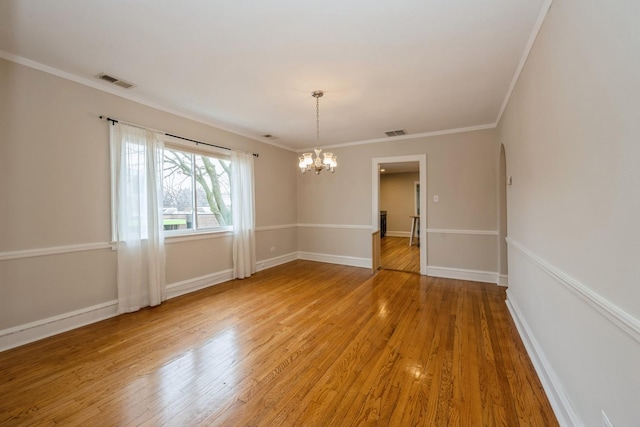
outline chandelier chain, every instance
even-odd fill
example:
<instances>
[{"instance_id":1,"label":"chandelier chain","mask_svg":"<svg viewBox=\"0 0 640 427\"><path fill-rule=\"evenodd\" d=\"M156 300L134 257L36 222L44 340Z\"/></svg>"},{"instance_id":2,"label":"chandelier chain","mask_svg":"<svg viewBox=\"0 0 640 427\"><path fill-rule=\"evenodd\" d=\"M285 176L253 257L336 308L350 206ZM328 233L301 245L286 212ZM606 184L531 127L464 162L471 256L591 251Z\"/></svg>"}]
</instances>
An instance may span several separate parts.
<instances>
[{"instance_id":1,"label":"chandelier chain","mask_svg":"<svg viewBox=\"0 0 640 427\"><path fill-rule=\"evenodd\" d=\"M316 146L319 146L319 97L316 97Z\"/></svg>"},{"instance_id":2,"label":"chandelier chain","mask_svg":"<svg viewBox=\"0 0 640 427\"><path fill-rule=\"evenodd\" d=\"M300 159L298 165L301 172L312 171L319 175L322 170L326 170L334 173L337 166L337 157L330 152L326 152L323 154L324 158L320 156L322 151L320 148L320 128L319 105L319 98L323 96L323 91L317 90L312 92L312 96L316 99L316 138L315 159L312 152L302 154L304 155L298 158Z\"/></svg>"}]
</instances>

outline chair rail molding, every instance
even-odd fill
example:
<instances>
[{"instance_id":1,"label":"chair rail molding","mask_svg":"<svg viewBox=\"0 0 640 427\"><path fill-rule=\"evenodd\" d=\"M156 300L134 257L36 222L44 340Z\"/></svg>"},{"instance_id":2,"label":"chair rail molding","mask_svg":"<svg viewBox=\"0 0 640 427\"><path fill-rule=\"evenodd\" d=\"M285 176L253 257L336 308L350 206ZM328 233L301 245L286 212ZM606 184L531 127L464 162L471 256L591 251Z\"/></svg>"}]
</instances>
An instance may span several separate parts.
<instances>
[{"instance_id":1,"label":"chair rail molding","mask_svg":"<svg viewBox=\"0 0 640 427\"><path fill-rule=\"evenodd\" d=\"M583 284L562 271L523 246L523 245L510 238L506 238L507 244L512 248L516 250L523 255L539 268L550 276L558 283L562 285L580 297L598 312L633 338L640 343L640 320L634 317Z\"/></svg>"},{"instance_id":2,"label":"chair rail molding","mask_svg":"<svg viewBox=\"0 0 640 427\"><path fill-rule=\"evenodd\" d=\"M113 245L109 242L99 242L95 243L76 244L62 246L39 248L14 251L0 252L0 261L3 261L34 257L55 255L78 252L107 249L112 249Z\"/></svg>"},{"instance_id":3,"label":"chair rail molding","mask_svg":"<svg viewBox=\"0 0 640 427\"><path fill-rule=\"evenodd\" d=\"M426 233L435 234L453 234L476 235L484 235L499 236L498 231L494 230L478 230L456 229L433 229L429 228Z\"/></svg>"},{"instance_id":4,"label":"chair rail molding","mask_svg":"<svg viewBox=\"0 0 640 427\"><path fill-rule=\"evenodd\" d=\"M301 228L321 228L342 229L346 229L365 230L369 231L372 229L371 225L366 225L334 224L314 224L300 223L296 225Z\"/></svg>"}]
</instances>

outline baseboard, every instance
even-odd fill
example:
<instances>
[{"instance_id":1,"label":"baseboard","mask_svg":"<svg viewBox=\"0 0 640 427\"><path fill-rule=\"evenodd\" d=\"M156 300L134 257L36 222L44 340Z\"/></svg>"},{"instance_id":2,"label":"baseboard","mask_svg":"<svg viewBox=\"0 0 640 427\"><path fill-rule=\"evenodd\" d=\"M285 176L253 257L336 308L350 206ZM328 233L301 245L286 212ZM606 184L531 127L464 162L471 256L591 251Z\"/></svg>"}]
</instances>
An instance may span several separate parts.
<instances>
[{"instance_id":1,"label":"baseboard","mask_svg":"<svg viewBox=\"0 0 640 427\"><path fill-rule=\"evenodd\" d=\"M410 238L411 234L410 231L388 231L385 233L385 237L399 237Z\"/></svg>"},{"instance_id":2,"label":"baseboard","mask_svg":"<svg viewBox=\"0 0 640 427\"><path fill-rule=\"evenodd\" d=\"M508 275L500 274L498 276L498 285L501 286L507 287L509 282L508 281Z\"/></svg>"},{"instance_id":3,"label":"baseboard","mask_svg":"<svg viewBox=\"0 0 640 427\"><path fill-rule=\"evenodd\" d=\"M537 267L555 281L580 297L608 320L640 343L640 319L638 319L618 307L610 301L577 280L543 259L517 242L512 239L508 238L506 240L509 247L514 249L524 256Z\"/></svg>"},{"instance_id":4,"label":"baseboard","mask_svg":"<svg viewBox=\"0 0 640 427\"><path fill-rule=\"evenodd\" d=\"M106 319L117 315L117 300L104 303L12 328L0 331L0 351L6 350ZM364 258L306 252L296 252L257 262L257 270L260 271L298 259L344 265L365 268L371 268L372 262L370 258ZM221 283L233 280L233 273L231 269L167 285L165 296L169 299ZM497 273L439 267L428 267L428 275L432 276L493 283L497 283Z\"/></svg>"},{"instance_id":5,"label":"baseboard","mask_svg":"<svg viewBox=\"0 0 640 427\"><path fill-rule=\"evenodd\" d=\"M118 316L118 300L108 302L70 312L0 331L0 351L4 351L87 325L93 323L113 317ZM232 270L223 271L167 285L166 290L167 299L169 299L234 279ZM298 253L290 254L261 261L257 265L259 271L298 259Z\"/></svg>"},{"instance_id":6,"label":"baseboard","mask_svg":"<svg viewBox=\"0 0 640 427\"><path fill-rule=\"evenodd\" d=\"M495 272L454 268L431 266L427 266L427 275L437 277L471 281L499 284L499 274Z\"/></svg>"},{"instance_id":7,"label":"baseboard","mask_svg":"<svg viewBox=\"0 0 640 427\"><path fill-rule=\"evenodd\" d=\"M305 252L298 252L298 259L337 264L358 267L367 268L371 268L372 264L372 260L369 258L361 258L355 257L324 254Z\"/></svg>"},{"instance_id":8,"label":"baseboard","mask_svg":"<svg viewBox=\"0 0 640 427\"><path fill-rule=\"evenodd\" d=\"M261 271L283 264L294 261L298 258L298 253L294 252L294 253L287 254L272 258L259 261L256 264L256 271Z\"/></svg>"},{"instance_id":9,"label":"baseboard","mask_svg":"<svg viewBox=\"0 0 640 427\"><path fill-rule=\"evenodd\" d=\"M230 269L198 277L167 285L166 290L166 297L169 299L205 288L228 281L233 280L233 270Z\"/></svg>"},{"instance_id":10,"label":"baseboard","mask_svg":"<svg viewBox=\"0 0 640 427\"><path fill-rule=\"evenodd\" d=\"M506 303L509 311L536 371L560 425L563 426L580 426L584 425L571 405L567 396L555 372L551 366L518 306L516 302L512 299L507 290L507 298Z\"/></svg>"},{"instance_id":11,"label":"baseboard","mask_svg":"<svg viewBox=\"0 0 640 427\"><path fill-rule=\"evenodd\" d=\"M0 352L23 345L106 319L114 317L118 314L118 301L115 300L55 316L0 331Z\"/></svg>"}]
</instances>

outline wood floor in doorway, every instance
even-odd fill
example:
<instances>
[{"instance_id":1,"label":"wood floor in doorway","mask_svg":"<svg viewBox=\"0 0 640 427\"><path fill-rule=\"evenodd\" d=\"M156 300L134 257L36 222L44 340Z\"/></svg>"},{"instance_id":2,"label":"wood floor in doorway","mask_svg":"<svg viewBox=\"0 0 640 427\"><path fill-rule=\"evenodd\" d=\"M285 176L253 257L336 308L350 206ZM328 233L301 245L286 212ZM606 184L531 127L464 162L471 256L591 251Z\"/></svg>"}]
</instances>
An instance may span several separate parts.
<instances>
[{"instance_id":1,"label":"wood floor in doorway","mask_svg":"<svg viewBox=\"0 0 640 427\"><path fill-rule=\"evenodd\" d=\"M416 243L410 246L408 237L394 237L386 236L381 239L381 267L386 269L397 270L420 273L420 250Z\"/></svg>"}]
</instances>

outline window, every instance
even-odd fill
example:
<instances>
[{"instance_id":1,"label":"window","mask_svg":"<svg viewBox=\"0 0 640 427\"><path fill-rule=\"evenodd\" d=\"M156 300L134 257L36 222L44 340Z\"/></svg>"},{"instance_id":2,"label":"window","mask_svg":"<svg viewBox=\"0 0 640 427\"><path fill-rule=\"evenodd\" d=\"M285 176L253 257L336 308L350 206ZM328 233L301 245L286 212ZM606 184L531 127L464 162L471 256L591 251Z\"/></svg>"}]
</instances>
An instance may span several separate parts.
<instances>
[{"instance_id":1,"label":"window","mask_svg":"<svg viewBox=\"0 0 640 427\"><path fill-rule=\"evenodd\" d=\"M231 215L230 160L223 157L190 152L175 148L169 148L165 146L163 164L163 221L165 231L182 230L201 230L229 229L232 224Z\"/></svg>"}]
</instances>

